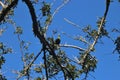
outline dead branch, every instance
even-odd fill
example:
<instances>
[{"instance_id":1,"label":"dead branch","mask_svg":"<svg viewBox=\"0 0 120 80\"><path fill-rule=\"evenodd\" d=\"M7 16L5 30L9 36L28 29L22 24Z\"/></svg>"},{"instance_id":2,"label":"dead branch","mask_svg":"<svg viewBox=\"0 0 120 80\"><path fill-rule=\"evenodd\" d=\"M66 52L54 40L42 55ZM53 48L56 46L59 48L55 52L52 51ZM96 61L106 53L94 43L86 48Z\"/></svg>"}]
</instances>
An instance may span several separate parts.
<instances>
[{"instance_id":1,"label":"dead branch","mask_svg":"<svg viewBox=\"0 0 120 80\"><path fill-rule=\"evenodd\" d=\"M66 18L64 18L65 21L74 26L81 30L83 29L77 24L71 21Z\"/></svg>"},{"instance_id":2,"label":"dead branch","mask_svg":"<svg viewBox=\"0 0 120 80\"><path fill-rule=\"evenodd\" d=\"M50 22L52 21L56 13L69 2L71 0L64 0L64 1L61 5L57 7L53 13L51 19L50 17ZM47 24L46 26L46 30L48 30L48 28L50 24L51 23Z\"/></svg>"},{"instance_id":3,"label":"dead branch","mask_svg":"<svg viewBox=\"0 0 120 80\"><path fill-rule=\"evenodd\" d=\"M84 49L78 46L65 44L61 44L60 47L64 47L73 48L77 49L81 51L85 51L87 49Z\"/></svg>"}]
</instances>

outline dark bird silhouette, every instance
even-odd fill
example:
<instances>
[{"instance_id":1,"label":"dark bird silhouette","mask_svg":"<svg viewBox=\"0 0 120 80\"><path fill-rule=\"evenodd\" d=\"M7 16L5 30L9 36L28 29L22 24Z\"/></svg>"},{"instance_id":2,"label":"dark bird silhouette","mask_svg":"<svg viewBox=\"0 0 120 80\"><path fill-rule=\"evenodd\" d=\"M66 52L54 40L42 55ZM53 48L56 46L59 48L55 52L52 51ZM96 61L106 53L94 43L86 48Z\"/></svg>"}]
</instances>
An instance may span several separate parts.
<instances>
[{"instance_id":1,"label":"dark bird silhouette","mask_svg":"<svg viewBox=\"0 0 120 80\"><path fill-rule=\"evenodd\" d=\"M55 40L55 44L59 45L61 41L60 39L60 35L57 36L59 37Z\"/></svg>"}]
</instances>

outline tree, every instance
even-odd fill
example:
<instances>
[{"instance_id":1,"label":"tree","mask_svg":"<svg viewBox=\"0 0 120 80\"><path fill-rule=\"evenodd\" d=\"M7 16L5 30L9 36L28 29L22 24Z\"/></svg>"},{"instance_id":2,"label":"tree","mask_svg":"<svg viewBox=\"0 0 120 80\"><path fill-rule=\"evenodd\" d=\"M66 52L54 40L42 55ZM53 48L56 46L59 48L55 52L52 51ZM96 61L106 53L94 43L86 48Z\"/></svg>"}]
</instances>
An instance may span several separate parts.
<instances>
[{"instance_id":1,"label":"tree","mask_svg":"<svg viewBox=\"0 0 120 80\"><path fill-rule=\"evenodd\" d=\"M115 50L113 50L113 54L116 50L119 55L120 53L120 45L119 47L120 41L120 37L118 36L115 40L108 34L112 31L108 31L106 27L107 16L112 2L110 0L106 0L105 9L103 13L103 16L100 16L96 23L98 27L93 27L90 25L88 25L82 28L78 25L66 18L64 18L64 20L73 26L81 30L79 32L84 35L78 35L74 36L70 34L67 33L70 31L63 32L55 31L57 30L51 28L53 22L58 11L72 1L68 0L63 0L62 4L56 8L54 9L55 2L58 2L56 1L52 1L52 4L50 1L34 0L22 0L22 2L21 2L17 0L1 0L0 3L1 7L0 16L0 24L1 22L0 31L0 37L4 37L6 35L2 36L7 30L8 32L8 28L6 25L15 27L14 28L14 35L16 35L17 42L13 41L17 46L14 46L20 48L19 56L21 56L21 62L23 63L22 68L23 69L15 70L11 70L17 75L16 79L19 80L24 78L28 80L42 80L57 79L61 78L59 79L70 80L74 80L80 78L81 78L82 74L84 74L84 78L82 79L86 80L90 73L90 72L94 72L97 66L97 62L98 62L96 57L91 54L96 52L96 44L98 44L99 45L102 39L102 38L106 37L114 43L115 43ZM30 13L30 17L31 23L29 23L31 26L21 26L26 23L28 22L26 22L18 21L18 22L22 22L19 27L17 24L17 21L18 20L14 20L14 18L18 5L22 5L25 4L28 10L29 10L27 14L28 16ZM5 58L6 54L13 53L14 53L14 49L10 47L6 46L4 41L0 41L0 67L1 71L4 67L3 67L6 61L7 63L7 59ZM27 35L32 34L27 30L32 29L33 34L35 39L37 38L38 40L27 41L29 37L30 36ZM39 52L37 51L30 51L36 49L36 46L32 46L32 48L30 48L32 44L36 43L35 41L39 42ZM0 74L0 78L1 80L5 80L8 78L2 74ZM63 42L62 44L62 41L69 40L71 39L73 40L70 44ZM112 32L120 32L119 29L113 27ZM74 49L74 53L68 52L66 48L70 49L68 50ZM62 35L66 36L67 39L63 39ZM26 27L28 28L25 33L24 35L24 29L25 31ZM75 52L75 57L71 57ZM71 44L75 42L77 42L75 45ZM20 14L24 14L20 10ZM57 29L59 29L59 27L57 24ZM2 27L2 26L6 26L7 27ZM12 37L13 33L12 35L9 35Z\"/></svg>"}]
</instances>

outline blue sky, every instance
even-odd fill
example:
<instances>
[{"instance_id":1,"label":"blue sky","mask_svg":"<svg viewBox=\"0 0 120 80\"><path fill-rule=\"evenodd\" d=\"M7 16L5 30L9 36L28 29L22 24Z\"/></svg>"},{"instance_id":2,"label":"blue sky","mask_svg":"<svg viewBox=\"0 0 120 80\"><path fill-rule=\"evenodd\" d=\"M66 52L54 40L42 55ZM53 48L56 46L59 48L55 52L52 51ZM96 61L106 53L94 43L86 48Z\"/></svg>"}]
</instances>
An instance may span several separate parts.
<instances>
[{"instance_id":1,"label":"blue sky","mask_svg":"<svg viewBox=\"0 0 120 80\"><path fill-rule=\"evenodd\" d=\"M48 36L51 36L52 32L50 31L55 30L57 30L59 34L61 34L62 42L60 43L64 44L65 43L77 45L84 48L87 46L82 46L82 44L74 41L66 36L61 33L63 32L72 36L80 35L83 36L83 33L79 30L70 24L65 21L64 18L66 18L73 22L77 24L82 28L86 26L86 25L90 25L95 28L97 27L96 24L97 19L102 16L103 16L105 8L105 0L91 0L93 1L87 0L72 0L62 8L59 11L55 16L48 30ZM94 73L90 73L92 76L89 75L88 80L118 80L120 79L119 75L120 71L119 66L120 68L120 63L118 60L118 55L116 54L112 54L113 49L114 51L115 46L111 40L107 38L102 38L102 42L103 40L104 44L98 44L94 47L96 47L96 51L93 53L91 54L96 56L98 60L97 68ZM19 62L21 59L20 55L21 55L19 47L19 43L15 34L14 36L14 29L11 25L7 24L0 26L1 27L8 26L8 28L2 36L0 36L0 41L1 41L5 42L6 45L12 47L14 52L15 53L11 54L5 55L6 59L6 62L3 67L3 74L5 74L7 76L8 80L15 80L15 78L16 76L11 73L11 70L15 69L16 70L22 69L22 64L24 63ZM34 37L32 30L31 22L31 18L29 14L28 15L28 10L26 6L23 2L19 1L19 4L15 10L15 14L13 18L18 26L22 26L24 29L23 36L22 34L21 39L23 39L26 41L32 42L32 44L30 46L30 52L38 53L39 52L40 44L38 39ZM114 28L119 28L120 22L120 13L119 15L120 4L116 1L115 1L111 3L109 12L107 18L106 28L109 32L110 31ZM74 49L70 50L65 48L66 52L72 52L66 54L72 57L75 56L76 56ZM53 10L61 4L62 0L58 1L56 1L52 7ZM119 34L114 33L110 33L110 37L111 35L113 39L117 39L116 38ZM39 11L39 6L36 6L36 12ZM92 77L93 75L95 78L95 79ZM52 0L47 0L50 1L54 1Z\"/></svg>"}]
</instances>

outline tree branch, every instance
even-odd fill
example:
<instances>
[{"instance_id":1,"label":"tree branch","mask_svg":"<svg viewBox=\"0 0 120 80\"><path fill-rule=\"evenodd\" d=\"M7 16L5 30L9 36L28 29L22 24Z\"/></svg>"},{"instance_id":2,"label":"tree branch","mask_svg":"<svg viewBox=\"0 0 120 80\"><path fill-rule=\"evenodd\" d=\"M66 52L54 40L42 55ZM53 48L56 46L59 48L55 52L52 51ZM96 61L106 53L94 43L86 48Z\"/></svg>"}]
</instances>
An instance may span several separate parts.
<instances>
[{"instance_id":1,"label":"tree branch","mask_svg":"<svg viewBox=\"0 0 120 80\"><path fill-rule=\"evenodd\" d=\"M24 71L24 73L19 75L19 78L18 76L17 80L21 78L22 76L26 75L28 70L29 70L33 63L34 63L41 53L43 49L41 49L41 50L34 58L30 63L29 65L25 67L23 71Z\"/></svg>"},{"instance_id":2,"label":"tree branch","mask_svg":"<svg viewBox=\"0 0 120 80\"><path fill-rule=\"evenodd\" d=\"M64 18L65 21L74 26L81 30L83 29L77 24L71 21L66 18Z\"/></svg>"},{"instance_id":3,"label":"tree branch","mask_svg":"<svg viewBox=\"0 0 120 80\"><path fill-rule=\"evenodd\" d=\"M104 15L105 20L109 9L110 4L110 0L106 0L106 9Z\"/></svg>"},{"instance_id":4,"label":"tree branch","mask_svg":"<svg viewBox=\"0 0 120 80\"><path fill-rule=\"evenodd\" d=\"M4 21L4 19L7 14L11 9L12 8L13 8L17 5L18 1L19 0L13 0L15 1L11 2L10 6L9 4L6 8L4 8L0 14L0 23L3 19Z\"/></svg>"},{"instance_id":5,"label":"tree branch","mask_svg":"<svg viewBox=\"0 0 120 80\"><path fill-rule=\"evenodd\" d=\"M61 5L57 7L53 13L51 19L50 17L50 22L51 22L57 12L63 7L64 7L64 5L68 3L70 0L64 0L64 1ZM46 25L46 30L48 30L48 28L50 24L50 23Z\"/></svg>"},{"instance_id":6,"label":"tree branch","mask_svg":"<svg viewBox=\"0 0 120 80\"><path fill-rule=\"evenodd\" d=\"M86 50L78 46L65 44L61 44L60 47L66 47L73 48L77 49L81 51L85 51Z\"/></svg>"},{"instance_id":7,"label":"tree branch","mask_svg":"<svg viewBox=\"0 0 120 80\"><path fill-rule=\"evenodd\" d=\"M88 50L88 53L93 49L99 38L101 31L102 28L104 24L104 22L106 19L109 8L110 4L110 0L106 0L106 10L105 10L103 18L101 20L100 26L98 28L98 33L97 34L99 35L96 36L94 41Z\"/></svg>"},{"instance_id":8,"label":"tree branch","mask_svg":"<svg viewBox=\"0 0 120 80\"><path fill-rule=\"evenodd\" d=\"M85 62L87 57L89 54L94 48L94 47L96 44L98 40L101 33L101 29L103 28L104 22L107 16L108 11L110 4L110 2L108 3L107 1L109 1L111 0L106 0L106 9L105 10L103 18L101 20L100 26L98 27L98 31L96 32L98 32L96 37L95 38L93 42L90 46L85 52L85 55L83 57L83 61L82 59L83 63L82 61L83 65L87 62Z\"/></svg>"},{"instance_id":9,"label":"tree branch","mask_svg":"<svg viewBox=\"0 0 120 80\"><path fill-rule=\"evenodd\" d=\"M72 79L74 79L70 72L65 68L61 65L54 51L54 50L50 45L45 38L43 34L40 33L39 27L40 27L37 22L35 11L32 4L30 0L23 0L26 4L28 7L32 18L33 24L33 31L34 33L38 38L42 44L42 45L46 46L47 50L50 54L51 55L53 56L57 63L60 67L65 77L65 74L66 76L65 69L69 75L70 75Z\"/></svg>"},{"instance_id":10,"label":"tree branch","mask_svg":"<svg viewBox=\"0 0 120 80\"><path fill-rule=\"evenodd\" d=\"M31 16L33 24L33 31L36 37L37 34L39 34L39 30L38 32L40 26L38 24L37 19L34 8L30 0L23 0L26 4L29 9ZM41 35L41 34L40 33L40 35Z\"/></svg>"},{"instance_id":11,"label":"tree branch","mask_svg":"<svg viewBox=\"0 0 120 80\"><path fill-rule=\"evenodd\" d=\"M6 8L7 7L1 0L0 2L0 6L1 4L2 8Z\"/></svg>"}]
</instances>

